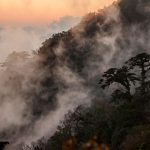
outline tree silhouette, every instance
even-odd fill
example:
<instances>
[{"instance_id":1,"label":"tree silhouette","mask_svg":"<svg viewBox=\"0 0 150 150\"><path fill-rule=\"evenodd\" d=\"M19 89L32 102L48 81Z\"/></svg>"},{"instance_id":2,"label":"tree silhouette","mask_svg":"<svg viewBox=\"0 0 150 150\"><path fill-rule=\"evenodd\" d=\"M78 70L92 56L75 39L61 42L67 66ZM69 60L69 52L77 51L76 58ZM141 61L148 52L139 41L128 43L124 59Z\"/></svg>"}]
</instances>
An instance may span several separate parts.
<instances>
[{"instance_id":1,"label":"tree silhouette","mask_svg":"<svg viewBox=\"0 0 150 150\"><path fill-rule=\"evenodd\" d=\"M0 142L0 150L4 150L4 149L6 146L7 145L10 143L6 141L2 141L4 142Z\"/></svg>"},{"instance_id":2,"label":"tree silhouette","mask_svg":"<svg viewBox=\"0 0 150 150\"><path fill-rule=\"evenodd\" d=\"M138 80L134 73L130 73L129 70L130 69L124 66L123 67L118 69L119 68L112 68L106 71L102 76L102 78L99 83L103 89L104 89L114 83L118 83L122 85L126 90L127 92L127 94L131 96L130 89L132 83L135 84L136 80Z\"/></svg>"},{"instance_id":3,"label":"tree silhouette","mask_svg":"<svg viewBox=\"0 0 150 150\"><path fill-rule=\"evenodd\" d=\"M140 69L140 75L141 87L141 91L143 95L145 93L146 75L147 73L150 69L150 55L146 53L142 53L137 55L136 56L129 59L126 63L129 67L131 69L137 68L136 67Z\"/></svg>"}]
</instances>

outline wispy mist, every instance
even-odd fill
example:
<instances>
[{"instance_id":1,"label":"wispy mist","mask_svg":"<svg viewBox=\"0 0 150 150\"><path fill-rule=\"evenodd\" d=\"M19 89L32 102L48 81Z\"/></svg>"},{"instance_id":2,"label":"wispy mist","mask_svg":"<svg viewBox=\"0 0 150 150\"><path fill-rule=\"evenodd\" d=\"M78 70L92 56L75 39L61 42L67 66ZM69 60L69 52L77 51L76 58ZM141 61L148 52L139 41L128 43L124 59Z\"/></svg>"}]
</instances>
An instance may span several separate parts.
<instances>
[{"instance_id":1,"label":"wispy mist","mask_svg":"<svg viewBox=\"0 0 150 150\"><path fill-rule=\"evenodd\" d=\"M8 54L14 51L26 51L30 52L39 48L44 40L51 36L52 36L52 34L60 32L65 31L74 26L80 21L80 17L75 17L68 16L64 17L59 19L60 20L53 21L48 24L42 25L23 25L11 25L1 25L0 30L0 53L1 53L0 57L0 61L5 59Z\"/></svg>"},{"instance_id":2,"label":"wispy mist","mask_svg":"<svg viewBox=\"0 0 150 150\"><path fill-rule=\"evenodd\" d=\"M98 87L98 81L101 74L103 72L110 67L117 67L121 65L130 57L138 53L145 51L149 52L150 46L149 42L150 38L150 31L149 27L150 21L150 17L147 13L147 4L144 0L142 1L138 0L136 5L129 0L123 0L96 13L91 13L84 17L82 21L75 27L66 32L54 35L53 37L46 40L34 56L27 57L27 55L14 53L11 56L6 62L11 62L4 64L3 70L0 75L2 80L0 82L0 102L1 100L0 112L3 116L0 120L0 122L5 122L0 124L0 131L5 133L1 134L11 142L10 146L6 149L11 150L17 150L21 144L30 143L43 137L49 137L54 133L57 126L67 112L74 109L79 105L89 105L93 102L98 101L108 100L109 92L102 92ZM50 26L59 31L57 27L58 23L54 23ZM24 32L32 32L32 28L26 27ZM136 9L132 12L133 4ZM63 27L67 27L65 23ZM31 42L34 39L30 38Z\"/></svg>"}]
</instances>

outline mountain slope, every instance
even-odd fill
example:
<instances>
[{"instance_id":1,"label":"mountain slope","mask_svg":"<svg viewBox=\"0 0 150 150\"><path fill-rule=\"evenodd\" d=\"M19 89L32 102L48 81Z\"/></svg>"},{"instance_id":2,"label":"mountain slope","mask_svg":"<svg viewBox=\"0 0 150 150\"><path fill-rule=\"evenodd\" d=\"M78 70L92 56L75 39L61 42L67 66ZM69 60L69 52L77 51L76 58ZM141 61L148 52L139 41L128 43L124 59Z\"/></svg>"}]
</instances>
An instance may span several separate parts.
<instances>
[{"instance_id":1,"label":"mountain slope","mask_svg":"<svg viewBox=\"0 0 150 150\"><path fill-rule=\"evenodd\" d=\"M0 130L9 140L15 143L10 149L17 149L16 146L21 143L35 141L44 136L52 136L57 126L67 112L74 109L79 105L89 105L93 102L98 102L100 103L105 100L109 100L109 91L106 93L102 91L98 86L98 82L100 75L110 67L119 67L130 57L142 52L149 52L150 46L149 42L150 40L150 4L149 0L122 0L106 8L95 13L91 13L84 17L80 23L75 27L66 32L59 33L46 40L36 54L26 62L26 58L18 59L18 54L13 55L16 63L5 63L6 70L1 75L3 78L0 90L3 111L6 105L6 108L11 108L10 114L13 116L11 122L6 112L4 116L8 117L6 122L8 126L3 125ZM16 111L15 106L21 109ZM4 86L6 86L6 90L2 90ZM17 120L14 119L16 116Z\"/></svg>"}]
</instances>

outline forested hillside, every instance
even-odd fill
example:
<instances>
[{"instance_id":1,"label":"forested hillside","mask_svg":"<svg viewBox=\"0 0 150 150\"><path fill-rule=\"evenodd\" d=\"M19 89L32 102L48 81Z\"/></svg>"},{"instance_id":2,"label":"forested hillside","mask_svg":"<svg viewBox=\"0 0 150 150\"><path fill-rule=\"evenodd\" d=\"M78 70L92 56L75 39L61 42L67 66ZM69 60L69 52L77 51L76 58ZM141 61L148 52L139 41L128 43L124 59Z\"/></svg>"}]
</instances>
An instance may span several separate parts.
<instances>
[{"instance_id":1,"label":"forested hillside","mask_svg":"<svg viewBox=\"0 0 150 150\"><path fill-rule=\"evenodd\" d=\"M4 122L0 128L0 137L10 142L6 149L9 150L16 150L20 149L27 150L73 150L84 149L99 150L103 149L122 150L150 150L150 106L149 102L150 82L149 76L150 72L150 0L121 0L95 13L91 13L84 17L78 25L66 32L55 34L44 42L41 47L30 56L25 52L18 53L14 52L8 56L5 62L1 63L2 68L0 74L1 80L0 82L1 112L4 112L3 108L11 108L13 112L10 119L8 115L4 113L0 121Z\"/></svg>"},{"instance_id":2,"label":"forested hillside","mask_svg":"<svg viewBox=\"0 0 150 150\"><path fill-rule=\"evenodd\" d=\"M36 143L33 143L31 147L25 147L25 149L44 150L52 149L61 150L78 150L76 149L85 150L110 150L108 149L117 150L146 150L150 149L150 140L149 142L150 134L150 100L149 102L150 94L150 82L149 78L150 66L150 54L145 53L141 53L127 60L121 68L111 68L104 72L100 78L99 84L102 89L113 87L109 103L105 101L100 104L93 103L90 107L85 106L81 106L77 107L74 111L70 111L65 115L65 119L59 125L54 135L47 140L43 138Z\"/></svg>"}]
</instances>

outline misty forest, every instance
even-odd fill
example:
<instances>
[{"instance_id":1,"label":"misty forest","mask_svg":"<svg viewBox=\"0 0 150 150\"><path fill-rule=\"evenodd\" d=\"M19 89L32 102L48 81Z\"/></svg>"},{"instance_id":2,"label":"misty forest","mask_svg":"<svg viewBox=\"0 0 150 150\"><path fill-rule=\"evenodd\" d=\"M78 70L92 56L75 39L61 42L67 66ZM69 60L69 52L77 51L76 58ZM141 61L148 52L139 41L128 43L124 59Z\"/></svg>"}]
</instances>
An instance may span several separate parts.
<instances>
[{"instance_id":1,"label":"misty forest","mask_svg":"<svg viewBox=\"0 0 150 150\"><path fill-rule=\"evenodd\" d=\"M80 23L67 31L55 34L51 37L43 42L42 46L37 50L30 53L23 51L10 53L4 61L0 63L0 124L0 150L95 150L150 150L150 0L121 0L115 2L111 5L96 12L90 13L83 17Z\"/></svg>"}]
</instances>

